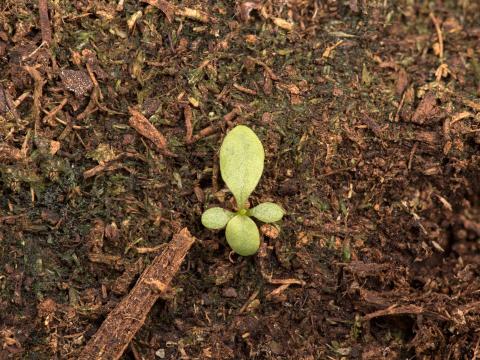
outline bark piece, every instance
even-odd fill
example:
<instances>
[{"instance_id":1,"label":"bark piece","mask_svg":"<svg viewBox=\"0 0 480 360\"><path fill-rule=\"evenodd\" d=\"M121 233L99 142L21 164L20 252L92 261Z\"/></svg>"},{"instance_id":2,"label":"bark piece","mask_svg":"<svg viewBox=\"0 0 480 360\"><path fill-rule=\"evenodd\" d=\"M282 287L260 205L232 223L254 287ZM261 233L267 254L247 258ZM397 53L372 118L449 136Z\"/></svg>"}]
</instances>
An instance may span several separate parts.
<instances>
[{"instance_id":1,"label":"bark piece","mask_svg":"<svg viewBox=\"0 0 480 360\"><path fill-rule=\"evenodd\" d=\"M40 28L41 26L42 41L49 45L51 44L52 40L52 34L48 12L48 4L47 0L39 0L38 2L39 14Z\"/></svg>"},{"instance_id":2,"label":"bark piece","mask_svg":"<svg viewBox=\"0 0 480 360\"><path fill-rule=\"evenodd\" d=\"M152 141L160 151L162 151L166 155L175 156L167 150L167 142L165 138L145 116L139 111L133 108L130 108L129 111L132 116L130 117L129 121L129 125L137 131L141 135Z\"/></svg>"},{"instance_id":3,"label":"bark piece","mask_svg":"<svg viewBox=\"0 0 480 360\"><path fill-rule=\"evenodd\" d=\"M136 333L144 323L151 308L168 286L179 268L185 256L195 240L186 227L177 233L164 252L155 258L151 265L144 271L134 288L117 306L108 316L97 332L90 340L81 353L77 360L107 360L119 359Z\"/></svg>"}]
</instances>

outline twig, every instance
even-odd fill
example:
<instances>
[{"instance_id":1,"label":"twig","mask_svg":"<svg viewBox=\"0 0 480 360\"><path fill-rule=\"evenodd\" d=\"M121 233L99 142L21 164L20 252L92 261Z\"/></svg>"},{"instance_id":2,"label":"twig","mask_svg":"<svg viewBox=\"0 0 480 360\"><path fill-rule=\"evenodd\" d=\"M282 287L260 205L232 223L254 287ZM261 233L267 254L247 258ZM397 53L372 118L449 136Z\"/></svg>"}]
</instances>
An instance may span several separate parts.
<instances>
[{"instance_id":1,"label":"twig","mask_svg":"<svg viewBox=\"0 0 480 360\"><path fill-rule=\"evenodd\" d=\"M96 175L102 172L109 171L114 171L122 168L124 166L120 163L114 162L109 162L111 163L100 164L90 169L83 172L83 176L85 180Z\"/></svg>"},{"instance_id":2,"label":"twig","mask_svg":"<svg viewBox=\"0 0 480 360\"><path fill-rule=\"evenodd\" d=\"M442 31L440 27L440 24L438 20L433 13L430 13L429 15L435 27L437 34L439 45L439 54L440 62L444 63L443 62L444 50L443 36Z\"/></svg>"},{"instance_id":3,"label":"twig","mask_svg":"<svg viewBox=\"0 0 480 360\"><path fill-rule=\"evenodd\" d=\"M277 81L279 80L279 76L275 75L271 68L262 61L257 59L250 56L246 57L253 62L263 67L264 67L265 71L267 71L268 74L272 80Z\"/></svg>"},{"instance_id":4,"label":"twig","mask_svg":"<svg viewBox=\"0 0 480 360\"><path fill-rule=\"evenodd\" d=\"M209 136L213 134L219 130L219 126L215 126L211 125L201 130L191 138L190 142L187 142L190 144L194 143L203 138ZM233 110L226 114L223 118L223 119L228 126L233 126L233 121L239 113L241 111L237 108L234 108Z\"/></svg>"},{"instance_id":5,"label":"twig","mask_svg":"<svg viewBox=\"0 0 480 360\"><path fill-rule=\"evenodd\" d=\"M209 126L201 130L197 134L193 136L190 142L190 143L194 143L199 140L210 135L214 134L217 130L217 128L213 126Z\"/></svg>"},{"instance_id":6,"label":"twig","mask_svg":"<svg viewBox=\"0 0 480 360\"><path fill-rule=\"evenodd\" d=\"M185 105L184 110L184 118L185 122L186 132L185 141L186 139L187 144L191 143L193 134L192 119L193 115L192 114L192 110L190 106L189 105Z\"/></svg>"},{"instance_id":7,"label":"twig","mask_svg":"<svg viewBox=\"0 0 480 360\"><path fill-rule=\"evenodd\" d=\"M81 353L77 360L115 360L120 358L134 336L144 323L150 310L162 293L162 289L166 289L179 268L185 256L195 240L186 227L174 236L168 247L161 255L157 256L149 267L145 270L132 290L107 317L97 332L90 340Z\"/></svg>"},{"instance_id":8,"label":"twig","mask_svg":"<svg viewBox=\"0 0 480 360\"><path fill-rule=\"evenodd\" d=\"M64 98L59 105L55 107L52 111L48 112L46 116L45 116L43 120L46 124L48 122L55 117L58 112L63 109L63 107L67 104L68 100L67 98Z\"/></svg>"},{"instance_id":9,"label":"twig","mask_svg":"<svg viewBox=\"0 0 480 360\"><path fill-rule=\"evenodd\" d=\"M40 25L41 29L42 41L47 44L50 45L52 41L52 35L49 18L48 11L48 4L47 0L38 0L39 16Z\"/></svg>"},{"instance_id":10,"label":"twig","mask_svg":"<svg viewBox=\"0 0 480 360\"><path fill-rule=\"evenodd\" d=\"M237 108L234 108L234 109L225 115L224 115L223 119L227 124L228 126L233 127L233 121L239 113L241 111Z\"/></svg>"},{"instance_id":11,"label":"twig","mask_svg":"<svg viewBox=\"0 0 480 360\"><path fill-rule=\"evenodd\" d=\"M257 95L257 92L254 90L247 88L236 83L234 83L233 86L237 90L247 94L253 95Z\"/></svg>"},{"instance_id":12,"label":"twig","mask_svg":"<svg viewBox=\"0 0 480 360\"><path fill-rule=\"evenodd\" d=\"M396 123L397 122L398 122L400 118L400 112L404 104L405 98L407 93L405 90L402 95L401 100L397 108L394 119Z\"/></svg>"},{"instance_id":13,"label":"twig","mask_svg":"<svg viewBox=\"0 0 480 360\"><path fill-rule=\"evenodd\" d=\"M34 100L33 107L33 114L35 122L35 131L38 131L40 125L41 103L41 99L43 95L43 87L45 83L39 71L34 67L28 66L24 66L25 70L30 74L34 81L34 85L33 100Z\"/></svg>"},{"instance_id":14,"label":"twig","mask_svg":"<svg viewBox=\"0 0 480 360\"><path fill-rule=\"evenodd\" d=\"M415 142L410 153L409 158L409 159L407 167L408 170L411 170L414 156L417 148L418 144L419 143Z\"/></svg>"}]
</instances>

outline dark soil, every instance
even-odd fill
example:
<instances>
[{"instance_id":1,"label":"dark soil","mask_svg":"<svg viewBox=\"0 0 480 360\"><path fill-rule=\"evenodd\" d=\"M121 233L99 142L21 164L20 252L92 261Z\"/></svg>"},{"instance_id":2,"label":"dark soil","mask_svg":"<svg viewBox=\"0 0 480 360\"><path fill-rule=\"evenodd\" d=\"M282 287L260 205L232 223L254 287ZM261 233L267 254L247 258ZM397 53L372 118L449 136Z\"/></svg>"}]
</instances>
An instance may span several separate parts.
<instances>
[{"instance_id":1,"label":"dark soil","mask_svg":"<svg viewBox=\"0 0 480 360\"><path fill-rule=\"evenodd\" d=\"M157 304L122 358L126 359L480 359L480 3L476 1L367 1L303 0L252 2L215 1L49 0L47 24L34 0L1 0L0 13L0 359L74 359L111 310L127 294L145 267L180 228L187 227L197 239L168 293ZM228 128L241 123L250 126L262 140L266 151L265 173L251 200L252 205L269 200L281 204L289 212L277 228L264 229L264 245L258 256L243 258L231 254L222 233L203 229L199 219L204 209L213 206L233 207L232 197L219 177L217 151ZM137 108L168 141L164 150L160 139L146 139L128 121Z\"/></svg>"}]
</instances>

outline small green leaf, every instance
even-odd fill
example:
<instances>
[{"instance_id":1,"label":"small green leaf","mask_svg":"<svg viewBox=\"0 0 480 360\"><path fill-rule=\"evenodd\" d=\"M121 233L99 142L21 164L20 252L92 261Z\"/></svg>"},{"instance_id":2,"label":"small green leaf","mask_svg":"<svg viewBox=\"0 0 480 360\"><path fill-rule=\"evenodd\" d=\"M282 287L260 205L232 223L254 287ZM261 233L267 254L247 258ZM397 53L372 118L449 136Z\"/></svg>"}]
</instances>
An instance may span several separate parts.
<instances>
[{"instance_id":1,"label":"small green leaf","mask_svg":"<svg viewBox=\"0 0 480 360\"><path fill-rule=\"evenodd\" d=\"M282 207L274 203L268 202L257 205L256 207L249 210L249 215L254 217L261 221L266 223L270 223L281 220L285 212Z\"/></svg>"},{"instance_id":2,"label":"small green leaf","mask_svg":"<svg viewBox=\"0 0 480 360\"><path fill-rule=\"evenodd\" d=\"M249 128L240 124L228 133L223 142L220 151L220 168L222 177L228 187L235 197L238 207L242 209L249 196L253 191L257 185L263 171L264 161L264 150L260 141L254 132Z\"/></svg>"},{"instance_id":3,"label":"small green leaf","mask_svg":"<svg viewBox=\"0 0 480 360\"><path fill-rule=\"evenodd\" d=\"M242 215L237 215L228 222L226 229L226 239L231 248L238 254L244 256L249 256L255 254L260 245L260 240L259 231L255 223L248 216Z\"/></svg>"},{"instance_id":4,"label":"small green leaf","mask_svg":"<svg viewBox=\"0 0 480 360\"><path fill-rule=\"evenodd\" d=\"M230 219L231 219L236 215L229 211L219 207L215 207L209 209L205 211L202 215L201 221L204 226L210 229L221 229L225 227Z\"/></svg>"}]
</instances>

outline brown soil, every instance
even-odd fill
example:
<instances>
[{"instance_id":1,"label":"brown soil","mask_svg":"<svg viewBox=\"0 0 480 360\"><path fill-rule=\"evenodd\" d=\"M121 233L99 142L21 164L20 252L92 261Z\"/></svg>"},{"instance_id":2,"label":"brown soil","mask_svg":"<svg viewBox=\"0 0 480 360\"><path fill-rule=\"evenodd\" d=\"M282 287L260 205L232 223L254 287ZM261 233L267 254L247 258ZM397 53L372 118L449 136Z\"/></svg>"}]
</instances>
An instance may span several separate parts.
<instances>
[{"instance_id":1,"label":"brown soil","mask_svg":"<svg viewBox=\"0 0 480 360\"><path fill-rule=\"evenodd\" d=\"M262 2L134 0L29 1L2 0L0 10L0 359L69 359L77 356L108 314L130 290L142 271L183 226L197 238L167 294L158 301L122 359L397 359L480 359L480 3L476 1L323 1L299 0ZM205 230L200 223L201 212L212 205L232 208L232 198L219 177L217 151L228 128L240 123L249 125L260 137L266 149L265 173L250 202L254 204L271 199L289 211L277 228L264 228L264 245L257 256L241 258L231 254L222 233Z\"/></svg>"}]
</instances>

